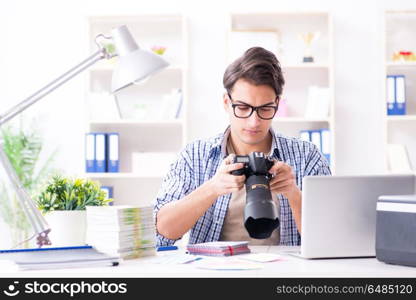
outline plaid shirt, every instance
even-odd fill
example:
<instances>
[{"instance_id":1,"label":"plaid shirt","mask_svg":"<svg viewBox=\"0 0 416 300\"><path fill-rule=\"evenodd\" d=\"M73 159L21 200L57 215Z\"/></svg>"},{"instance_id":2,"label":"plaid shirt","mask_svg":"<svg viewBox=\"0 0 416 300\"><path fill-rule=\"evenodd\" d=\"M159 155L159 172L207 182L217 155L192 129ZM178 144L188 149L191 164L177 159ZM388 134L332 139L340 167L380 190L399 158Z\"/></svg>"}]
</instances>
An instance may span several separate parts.
<instances>
[{"instance_id":1,"label":"plaid shirt","mask_svg":"<svg viewBox=\"0 0 416 300\"><path fill-rule=\"evenodd\" d=\"M157 196L154 212L156 216L161 207L170 202L179 200L187 195L214 176L222 161L226 156L226 145L230 130L228 128L225 132L207 140L198 140L187 145L178 158L171 166L170 170L164 179L161 187ZM297 186L302 190L302 180L303 176L320 175L332 175L327 160L314 144L295 138L286 137L275 133L271 128L272 140L271 157L291 166L296 176ZM220 196L216 201L195 224L191 231L189 240L190 244L219 240L231 195L231 193ZM300 245L301 241L287 198L278 193L278 198L280 202L280 245ZM177 241L166 238L157 232L157 246L171 245Z\"/></svg>"}]
</instances>

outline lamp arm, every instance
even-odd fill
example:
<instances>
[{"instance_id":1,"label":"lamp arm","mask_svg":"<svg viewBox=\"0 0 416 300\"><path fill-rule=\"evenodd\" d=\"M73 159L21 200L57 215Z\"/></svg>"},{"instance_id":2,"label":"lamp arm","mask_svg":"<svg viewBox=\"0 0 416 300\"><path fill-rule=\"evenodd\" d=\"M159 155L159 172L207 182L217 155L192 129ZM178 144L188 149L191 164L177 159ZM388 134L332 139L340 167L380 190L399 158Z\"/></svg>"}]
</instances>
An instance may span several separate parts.
<instances>
[{"instance_id":1,"label":"lamp arm","mask_svg":"<svg viewBox=\"0 0 416 300\"><path fill-rule=\"evenodd\" d=\"M5 167L6 173L10 180L15 190L20 203L34 230L37 235L37 243L39 247L51 244L48 235L50 231L49 226L20 181L4 150L2 141L0 139L0 163ZM98 61L105 58L109 58L108 54L104 48L100 48L99 50L77 65L33 94L16 105L0 116L0 127L50 93Z\"/></svg>"},{"instance_id":2,"label":"lamp arm","mask_svg":"<svg viewBox=\"0 0 416 300\"><path fill-rule=\"evenodd\" d=\"M96 52L92 55L68 71L39 90L10 109L2 115L0 115L0 126L13 118L50 93L86 69L98 61L102 59L107 57L106 51L103 47Z\"/></svg>"}]
</instances>

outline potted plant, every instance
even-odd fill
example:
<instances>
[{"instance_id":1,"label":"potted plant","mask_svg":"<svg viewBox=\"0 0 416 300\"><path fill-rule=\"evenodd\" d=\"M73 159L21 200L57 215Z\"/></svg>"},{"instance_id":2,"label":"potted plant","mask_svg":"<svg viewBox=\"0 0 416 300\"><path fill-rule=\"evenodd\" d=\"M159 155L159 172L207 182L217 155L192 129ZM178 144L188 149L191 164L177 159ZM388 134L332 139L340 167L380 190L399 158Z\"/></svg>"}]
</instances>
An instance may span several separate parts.
<instances>
[{"instance_id":1,"label":"potted plant","mask_svg":"<svg viewBox=\"0 0 416 300\"><path fill-rule=\"evenodd\" d=\"M79 246L85 244L86 222L86 206L102 206L107 205L113 199L107 199L105 193L100 187L98 182L87 179L81 179L79 178L73 179L55 175L51 179L46 186L37 199L38 208L43 212L47 221L51 228L49 236L53 246Z\"/></svg>"}]
</instances>

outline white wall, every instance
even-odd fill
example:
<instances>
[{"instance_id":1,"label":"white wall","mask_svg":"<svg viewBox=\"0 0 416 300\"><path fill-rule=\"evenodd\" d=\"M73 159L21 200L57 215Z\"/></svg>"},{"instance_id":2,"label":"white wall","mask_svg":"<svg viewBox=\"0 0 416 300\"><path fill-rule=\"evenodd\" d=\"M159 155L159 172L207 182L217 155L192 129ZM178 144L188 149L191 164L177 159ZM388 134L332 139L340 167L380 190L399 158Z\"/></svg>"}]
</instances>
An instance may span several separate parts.
<instances>
[{"instance_id":1,"label":"white wall","mask_svg":"<svg viewBox=\"0 0 416 300\"><path fill-rule=\"evenodd\" d=\"M381 24L384 9L416 9L416 0L320 1L299 0L295 1L236 1L139 1L74 1L18 0L2 2L0 10L0 34L1 38L0 73L1 90L0 113L7 107L26 97L55 77L87 56L88 50L86 17L90 15L140 14L149 13L182 13L187 16L189 25L190 54L189 95L189 135L191 139L209 136L223 130L226 122L220 103L222 91L222 78L225 67L225 48L228 12L262 12L304 10L329 11L333 14L334 28L335 85L336 95L336 141L337 155L338 174L356 174L381 172L384 167L384 135L382 123L384 108L382 100L382 41L383 33ZM71 174L82 172L84 167L83 138L85 130L84 98L85 76L78 76L29 110L28 114L39 118L49 154L58 145L60 153L56 164Z\"/></svg>"}]
</instances>

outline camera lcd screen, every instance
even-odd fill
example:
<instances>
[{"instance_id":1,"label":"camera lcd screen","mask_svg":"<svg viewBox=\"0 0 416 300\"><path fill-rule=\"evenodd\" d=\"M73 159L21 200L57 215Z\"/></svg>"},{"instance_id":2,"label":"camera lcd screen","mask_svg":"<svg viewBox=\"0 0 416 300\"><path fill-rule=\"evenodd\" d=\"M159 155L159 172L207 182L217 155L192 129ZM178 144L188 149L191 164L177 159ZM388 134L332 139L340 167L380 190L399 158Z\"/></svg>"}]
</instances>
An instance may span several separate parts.
<instances>
[{"instance_id":1,"label":"camera lcd screen","mask_svg":"<svg viewBox=\"0 0 416 300\"><path fill-rule=\"evenodd\" d=\"M247 156L237 156L236 159L236 163L248 163L249 161L249 157Z\"/></svg>"}]
</instances>

